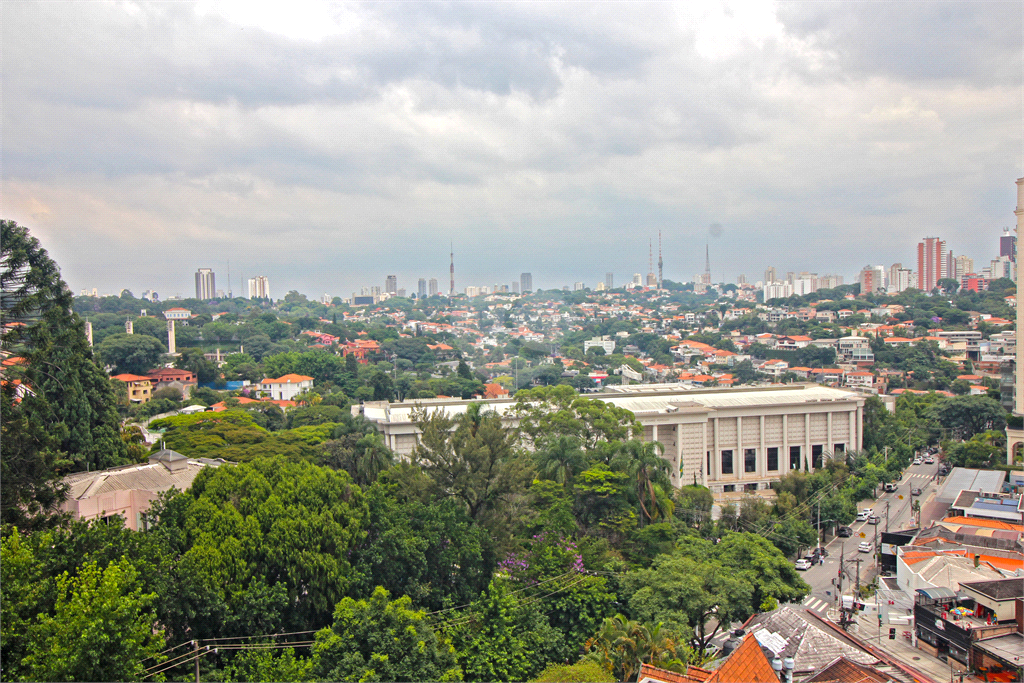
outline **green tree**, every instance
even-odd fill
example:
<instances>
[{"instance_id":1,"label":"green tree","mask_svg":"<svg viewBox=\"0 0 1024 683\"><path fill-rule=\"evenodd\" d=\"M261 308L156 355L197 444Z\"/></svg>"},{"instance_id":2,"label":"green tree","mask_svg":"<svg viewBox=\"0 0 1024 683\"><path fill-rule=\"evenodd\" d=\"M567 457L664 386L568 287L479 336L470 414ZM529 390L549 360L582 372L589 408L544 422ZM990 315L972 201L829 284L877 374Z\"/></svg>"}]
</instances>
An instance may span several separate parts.
<instances>
[{"instance_id":1,"label":"green tree","mask_svg":"<svg viewBox=\"0 0 1024 683\"><path fill-rule=\"evenodd\" d=\"M672 488L668 473L669 464L661 455L664 446L659 442L646 442L635 439L631 439L623 444L621 451L612 461L612 466L625 472L631 481L636 481L637 498L641 514L641 525L644 519L651 521L671 518L674 507L670 494Z\"/></svg>"},{"instance_id":2,"label":"green tree","mask_svg":"<svg viewBox=\"0 0 1024 683\"><path fill-rule=\"evenodd\" d=\"M685 661L689 658L686 648L676 638L676 633L659 623L653 624L630 620L620 614L605 620L600 629L586 644L587 659L596 663L609 674L613 674L616 681L632 681L636 679L642 664L647 663L658 667L681 672L685 670Z\"/></svg>"},{"instance_id":3,"label":"green tree","mask_svg":"<svg viewBox=\"0 0 1024 683\"><path fill-rule=\"evenodd\" d=\"M368 600L343 599L336 605L332 627L318 631L313 648L313 671L318 679L340 681L410 681L417 680L446 681L461 680L461 672L456 663L454 649L449 641L438 637L426 621L424 612L413 610L410 598L405 596L392 601L388 592L379 586Z\"/></svg>"},{"instance_id":4,"label":"green tree","mask_svg":"<svg viewBox=\"0 0 1024 683\"><path fill-rule=\"evenodd\" d=\"M455 498L464 504L470 516L479 522L497 513L500 507L525 490L532 474L526 457L518 451L516 433L505 428L499 415L493 412L484 412L478 403L468 405L466 412L456 419L439 410L428 415L423 409L414 412L414 421L422 434L413 456L434 483L438 496Z\"/></svg>"},{"instance_id":5,"label":"green tree","mask_svg":"<svg viewBox=\"0 0 1024 683\"><path fill-rule=\"evenodd\" d=\"M617 679L601 665L589 660L583 660L573 665L552 664L547 667L534 679L534 683L614 683Z\"/></svg>"},{"instance_id":6,"label":"green tree","mask_svg":"<svg viewBox=\"0 0 1024 683\"><path fill-rule=\"evenodd\" d=\"M990 430L1003 430L1006 422L1006 413L999 402L986 396L959 396L941 400L931 408L931 416L956 439L970 439L973 435Z\"/></svg>"},{"instance_id":7,"label":"green tree","mask_svg":"<svg viewBox=\"0 0 1024 683\"><path fill-rule=\"evenodd\" d=\"M586 468L587 462L578 439L572 436L560 435L553 439L546 441L540 449L534 453L534 459L539 473L563 485L570 485L574 474L579 472Z\"/></svg>"},{"instance_id":8,"label":"green tree","mask_svg":"<svg viewBox=\"0 0 1024 683\"><path fill-rule=\"evenodd\" d=\"M641 435L641 429L631 411L619 408L608 402L582 397L569 386L560 385L519 391L515 394L516 402L510 412L519 419L519 429L532 441L563 435L576 437L586 451L594 449L599 441L618 441Z\"/></svg>"},{"instance_id":9,"label":"green tree","mask_svg":"<svg viewBox=\"0 0 1024 683\"><path fill-rule=\"evenodd\" d=\"M97 350L100 359L106 364L114 367L114 374L124 373L142 375L156 366L162 356L166 351L166 347L158 340L147 335L114 334L105 338Z\"/></svg>"},{"instance_id":10,"label":"green tree","mask_svg":"<svg viewBox=\"0 0 1024 683\"><path fill-rule=\"evenodd\" d=\"M64 574L57 580L57 597L54 614L42 616L25 662L32 678L39 680L97 681L138 679L144 670L143 659L157 654L163 647L164 640L161 634L154 633L155 616L150 609L157 597L154 593L144 594L139 574L127 559L123 558L101 570L94 562L83 565L75 577Z\"/></svg>"}]
</instances>

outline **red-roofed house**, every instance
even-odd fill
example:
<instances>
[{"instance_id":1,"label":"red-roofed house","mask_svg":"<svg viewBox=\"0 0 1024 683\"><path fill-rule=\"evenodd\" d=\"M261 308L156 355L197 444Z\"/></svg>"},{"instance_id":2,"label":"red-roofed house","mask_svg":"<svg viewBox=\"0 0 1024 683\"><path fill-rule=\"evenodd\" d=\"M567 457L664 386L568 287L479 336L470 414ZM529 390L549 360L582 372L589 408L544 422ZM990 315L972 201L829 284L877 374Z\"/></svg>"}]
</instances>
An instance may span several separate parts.
<instances>
[{"instance_id":1,"label":"red-roofed house","mask_svg":"<svg viewBox=\"0 0 1024 683\"><path fill-rule=\"evenodd\" d=\"M123 382L127 385L129 401L133 403L145 403L152 399L152 380L148 377L125 373L113 376L110 379L115 379Z\"/></svg>"},{"instance_id":2,"label":"red-roofed house","mask_svg":"<svg viewBox=\"0 0 1024 683\"><path fill-rule=\"evenodd\" d=\"M290 401L301 392L312 388L314 379L308 376L293 374L287 374L275 379L267 378L260 382L261 391L273 399L281 401Z\"/></svg>"}]
</instances>

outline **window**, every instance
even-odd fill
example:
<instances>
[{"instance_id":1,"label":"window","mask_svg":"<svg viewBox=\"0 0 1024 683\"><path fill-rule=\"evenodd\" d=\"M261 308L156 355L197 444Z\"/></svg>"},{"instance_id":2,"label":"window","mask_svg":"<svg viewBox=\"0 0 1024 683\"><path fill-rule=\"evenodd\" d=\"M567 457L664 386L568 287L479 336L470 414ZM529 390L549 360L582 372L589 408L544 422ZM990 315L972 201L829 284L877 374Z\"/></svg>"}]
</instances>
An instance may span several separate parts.
<instances>
[{"instance_id":1,"label":"window","mask_svg":"<svg viewBox=\"0 0 1024 683\"><path fill-rule=\"evenodd\" d=\"M749 448L744 450L744 471L748 473L756 472L756 449Z\"/></svg>"},{"instance_id":2,"label":"window","mask_svg":"<svg viewBox=\"0 0 1024 683\"><path fill-rule=\"evenodd\" d=\"M812 445L812 467L816 469L820 469L822 467L823 445Z\"/></svg>"},{"instance_id":3,"label":"window","mask_svg":"<svg viewBox=\"0 0 1024 683\"><path fill-rule=\"evenodd\" d=\"M710 476L711 470L711 452L707 450L707 467L706 471Z\"/></svg>"},{"instance_id":4,"label":"window","mask_svg":"<svg viewBox=\"0 0 1024 683\"><path fill-rule=\"evenodd\" d=\"M744 490L750 492L756 492L758 489L758 484L756 483L749 483L744 485Z\"/></svg>"},{"instance_id":5,"label":"window","mask_svg":"<svg viewBox=\"0 0 1024 683\"><path fill-rule=\"evenodd\" d=\"M800 446L790 446L790 469L799 469L800 466L801 454Z\"/></svg>"},{"instance_id":6,"label":"window","mask_svg":"<svg viewBox=\"0 0 1024 683\"><path fill-rule=\"evenodd\" d=\"M766 450L767 458L767 470L772 471L777 471L779 468L779 449L776 447L771 447Z\"/></svg>"},{"instance_id":7,"label":"window","mask_svg":"<svg viewBox=\"0 0 1024 683\"><path fill-rule=\"evenodd\" d=\"M721 453L721 474L733 474L733 450L723 450Z\"/></svg>"},{"instance_id":8,"label":"window","mask_svg":"<svg viewBox=\"0 0 1024 683\"><path fill-rule=\"evenodd\" d=\"M735 485L724 485L723 488L723 492L735 492Z\"/></svg>"},{"instance_id":9,"label":"window","mask_svg":"<svg viewBox=\"0 0 1024 683\"><path fill-rule=\"evenodd\" d=\"M834 454L845 453L845 443L837 443L839 444L834 444L833 451Z\"/></svg>"}]
</instances>

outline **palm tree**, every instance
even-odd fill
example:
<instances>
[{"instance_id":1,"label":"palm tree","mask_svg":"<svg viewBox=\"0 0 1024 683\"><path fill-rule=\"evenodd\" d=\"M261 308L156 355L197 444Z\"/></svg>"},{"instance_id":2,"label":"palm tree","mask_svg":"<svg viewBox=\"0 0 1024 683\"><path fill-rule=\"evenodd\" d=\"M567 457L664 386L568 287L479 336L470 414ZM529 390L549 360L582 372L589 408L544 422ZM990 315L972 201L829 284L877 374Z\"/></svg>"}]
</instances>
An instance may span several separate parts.
<instances>
[{"instance_id":1,"label":"palm tree","mask_svg":"<svg viewBox=\"0 0 1024 683\"><path fill-rule=\"evenodd\" d=\"M586 457L581 449L580 439L567 435L562 435L545 443L541 449L535 452L534 457L539 472L560 484L568 485L574 475L586 467Z\"/></svg>"},{"instance_id":2,"label":"palm tree","mask_svg":"<svg viewBox=\"0 0 1024 683\"><path fill-rule=\"evenodd\" d=\"M648 442L632 439L624 443L619 453L612 461L613 467L626 473L636 481L639 505L641 512L641 526L646 518L652 521L661 514L667 512L667 516L671 516L671 511L666 505L658 506L658 488L664 492L671 490L671 481L668 474L670 464L660 456L664 449L660 442Z\"/></svg>"},{"instance_id":3,"label":"palm tree","mask_svg":"<svg viewBox=\"0 0 1024 683\"><path fill-rule=\"evenodd\" d=\"M587 657L602 666L621 681L634 681L642 663L648 663L663 668L681 672L686 668L679 655L679 646L668 633L662 631L662 624L646 625L618 614L614 617L605 619L599 631L585 643L585 647L589 652Z\"/></svg>"},{"instance_id":4,"label":"palm tree","mask_svg":"<svg viewBox=\"0 0 1024 683\"><path fill-rule=\"evenodd\" d=\"M358 451L356 467L360 485L366 485L372 483L382 471L392 466L394 462L392 452L384 443L380 433L372 432L357 440L356 446Z\"/></svg>"}]
</instances>

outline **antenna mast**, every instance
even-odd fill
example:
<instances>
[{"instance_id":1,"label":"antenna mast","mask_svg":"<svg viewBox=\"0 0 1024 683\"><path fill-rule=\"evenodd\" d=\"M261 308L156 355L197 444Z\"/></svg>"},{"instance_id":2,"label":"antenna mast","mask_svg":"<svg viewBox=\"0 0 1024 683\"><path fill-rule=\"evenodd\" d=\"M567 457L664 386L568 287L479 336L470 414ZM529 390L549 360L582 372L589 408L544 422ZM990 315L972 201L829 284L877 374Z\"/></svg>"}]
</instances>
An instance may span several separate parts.
<instances>
[{"instance_id":1,"label":"antenna mast","mask_svg":"<svg viewBox=\"0 0 1024 683\"><path fill-rule=\"evenodd\" d=\"M663 287L663 270L662 247L662 239L661 230L659 230L659 250L658 273L658 288L660 291Z\"/></svg>"},{"instance_id":2,"label":"antenna mast","mask_svg":"<svg viewBox=\"0 0 1024 683\"><path fill-rule=\"evenodd\" d=\"M450 265L450 298L453 298L455 293L454 268L454 261L453 244L452 240L451 245L451 251L450 256L451 260Z\"/></svg>"},{"instance_id":3,"label":"antenna mast","mask_svg":"<svg viewBox=\"0 0 1024 683\"><path fill-rule=\"evenodd\" d=\"M227 291L229 299L233 298L232 293L233 295L231 283L230 268L230 261L228 258L227 263L227 272L228 286Z\"/></svg>"}]
</instances>

